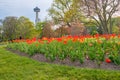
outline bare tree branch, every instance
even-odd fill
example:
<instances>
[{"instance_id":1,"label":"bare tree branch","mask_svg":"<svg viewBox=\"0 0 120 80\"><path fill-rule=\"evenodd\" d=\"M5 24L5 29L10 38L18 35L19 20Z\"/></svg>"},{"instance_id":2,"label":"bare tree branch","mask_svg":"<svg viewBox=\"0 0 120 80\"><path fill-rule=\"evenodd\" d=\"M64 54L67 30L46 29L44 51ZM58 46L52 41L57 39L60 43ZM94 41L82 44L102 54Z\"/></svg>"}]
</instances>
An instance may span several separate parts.
<instances>
[{"instance_id":1,"label":"bare tree branch","mask_svg":"<svg viewBox=\"0 0 120 80\"><path fill-rule=\"evenodd\" d=\"M104 28L103 29L102 32L105 33L112 33L112 22L113 24L112 20L111 20L114 14L115 13L119 10L120 6L120 0L83 0L84 4L84 10L86 10L89 16L94 19L99 26L100 27ZM98 18L95 18L96 17Z\"/></svg>"}]
</instances>

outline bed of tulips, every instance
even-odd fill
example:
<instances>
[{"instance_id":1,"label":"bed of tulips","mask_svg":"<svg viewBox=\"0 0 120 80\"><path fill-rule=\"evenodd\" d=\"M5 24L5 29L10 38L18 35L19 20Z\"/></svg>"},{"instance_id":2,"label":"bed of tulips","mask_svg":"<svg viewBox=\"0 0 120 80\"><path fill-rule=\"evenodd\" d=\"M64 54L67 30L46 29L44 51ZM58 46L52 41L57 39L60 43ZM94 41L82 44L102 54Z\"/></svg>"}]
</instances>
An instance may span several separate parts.
<instances>
[{"instance_id":1,"label":"bed of tulips","mask_svg":"<svg viewBox=\"0 0 120 80\"><path fill-rule=\"evenodd\" d=\"M57 58L61 59L59 60L64 60L64 59L69 57L72 60L70 61L74 61L79 60L81 62L79 63L84 63L85 59L96 61L99 65L100 64L103 62L109 63L113 63L117 65L120 65L120 35L111 34L109 35L101 35L97 34L93 36L89 35L83 36L73 36L75 37L70 36L66 36L59 38L46 38L38 39L34 38L30 40L31 39L21 40L14 40L13 43L8 44L8 46L7 47L12 49L21 51L22 52L28 53L29 55L33 55L37 53L39 53L43 54L49 59L52 61L53 61Z\"/></svg>"}]
</instances>

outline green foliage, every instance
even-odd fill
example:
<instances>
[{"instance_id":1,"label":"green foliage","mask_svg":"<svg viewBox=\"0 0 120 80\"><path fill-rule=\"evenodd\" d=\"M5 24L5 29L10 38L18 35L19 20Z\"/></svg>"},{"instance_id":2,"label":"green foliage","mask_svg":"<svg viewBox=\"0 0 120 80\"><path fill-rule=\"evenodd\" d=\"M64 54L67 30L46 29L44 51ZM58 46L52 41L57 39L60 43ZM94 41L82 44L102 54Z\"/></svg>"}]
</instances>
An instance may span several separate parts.
<instances>
[{"instance_id":1,"label":"green foliage","mask_svg":"<svg viewBox=\"0 0 120 80\"><path fill-rule=\"evenodd\" d=\"M2 25L3 23L3 29L2 27L3 34L2 35L5 41L6 40L11 40L16 39L20 37L25 38L30 38L34 37L37 33L34 27L34 24L27 18L22 16L18 18L16 17L7 17L3 20Z\"/></svg>"},{"instance_id":2,"label":"green foliage","mask_svg":"<svg viewBox=\"0 0 120 80\"><path fill-rule=\"evenodd\" d=\"M113 29L113 33L118 34L120 33L120 28L116 26L114 26Z\"/></svg>"},{"instance_id":3,"label":"green foliage","mask_svg":"<svg viewBox=\"0 0 120 80\"><path fill-rule=\"evenodd\" d=\"M119 46L120 48L119 40L120 40L117 36L116 38L112 38L109 40L104 39L106 38L100 38L98 42L95 38L89 38L91 39L87 38L89 39L86 38L84 43L78 42L80 41L67 40L63 40L60 42L56 40L46 40L41 42L43 43L39 42L35 42L30 44L28 44L25 42L19 43L15 43L8 45L8 47L16 50L20 50L21 51L29 54L30 55L34 55L36 53L41 53L45 55L46 57L52 61L53 61L57 58L60 58L58 59L63 60L68 57L73 61L79 60L81 64L82 63L83 63L85 59L89 59L95 61L100 65L101 64L99 63L104 61L106 57L110 58L114 64L120 65L120 60L119 56L120 57L119 53L120 51ZM87 56L88 58L85 57ZM100 41L102 42L99 42Z\"/></svg>"},{"instance_id":4,"label":"green foliage","mask_svg":"<svg viewBox=\"0 0 120 80\"><path fill-rule=\"evenodd\" d=\"M29 19L23 16L22 16L17 20L19 21L18 28L19 26L18 33L19 31L19 36L21 36L23 38L31 38L35 36L36 32L34 25Z\"/></svg>"},{"instance_id":5,"label":"green foliage","mask_svg":"<svg viewBox=\"0 0 120 80\"><path fill-rule=\"evenodd\" d=\"M61 21L65 23L66 24L68 24L74 21L82 19L80 18L83 17L79 9L80 5L80 1L78 0L54 0L50 9L48 10L49 14L54 21L54 22L58 24L59 23L61 23Z\"/></svg>"},{"instance_id":6,"label":"green foliage","mask_svg":"<svg viewBox=\"0 0 120 80\"><path fill-rule=\"evenodd\" d=\"M113 26L113 33L119 34L120 32L120 17L114 17L116 18L112 18Z\"/></svg>"},{"instance_id":7,"label":"green foliage","mask_svg":"<svg viewBox=\"0 0 120 80\"><path fill-rule=\"evenodd\" d=\"M45 25L46 22L38 22L36 25L36 29L41 31Z\"/></svg>"},{"instance_id":8,"label":"green foliage","mask_svg":"<svg viewBox=\"0 0 120 80\"><path fill-rule=\"evenodd\" d=\"M3 21L3 32L4 40L9 40L16 39L18 36L18 25L17 27L18 23L17 17L6 17Z\"/></svg>"},{"instance_id":9,"label":"green foliage","mask_svg":"<svg viewBox=\"0 0 120 80\"><path fill-rule=\"evenodd\" d=\"M95 21L93 20L83 20L82 23L83 21L84 25L87 29L89 34L94 35L98 33L101 34L99 31L98 26L97 26Z\"/></svg>"},{"instance_id":10,"label":"green foliage","mask_svg":"<svg viewBox=\"0 0 120 80\"><path fill-rule=\"evenodd\" d=\"M36 24L36 28L38 33L38 37L41 38L42 36L42 32L44 27L46 23L45 21L43 22L39 22Z\"/></svg>"},{"instance_id":11,"label":"green foliage","mask_svg":"<svg viewBox=\"0 0 120 80\"><path fill-rule=\"evenodd\" d=\"M3 39L2 40L3 37L2 32L2 28L0 26L0 43Z\"/></svg>"},{"instance_id":12,"label":"green foliage","mask_svg":"<svg viewBox=\"0 0 120 80\"><path fill-rule=\"evenodd\" d=\"M114 17L116 18L112 18L113 26L118 26L119 28L120 24L120 17Z\"/></svg>"}]
</instances>

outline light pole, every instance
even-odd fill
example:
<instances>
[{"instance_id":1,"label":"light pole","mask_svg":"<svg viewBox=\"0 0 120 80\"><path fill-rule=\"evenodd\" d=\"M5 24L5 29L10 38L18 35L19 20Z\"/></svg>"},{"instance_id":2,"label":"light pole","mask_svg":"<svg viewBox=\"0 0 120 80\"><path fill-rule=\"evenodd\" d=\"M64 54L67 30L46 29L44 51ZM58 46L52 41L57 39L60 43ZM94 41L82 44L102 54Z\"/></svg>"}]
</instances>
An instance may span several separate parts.
<instances>
[{"instance_id":1,"label":"light pole","mask_svg":"<svg viewBox=\"0 0 120 80\"><path fill-rule=\"evenodd\" d=\"M35 7L34 10L35 13L36 11L36 15L35 24L36 24L41 20L37 17L40 16L38 14L40 11L41 10L37 7Z\"/></svg>"}]
</instances>

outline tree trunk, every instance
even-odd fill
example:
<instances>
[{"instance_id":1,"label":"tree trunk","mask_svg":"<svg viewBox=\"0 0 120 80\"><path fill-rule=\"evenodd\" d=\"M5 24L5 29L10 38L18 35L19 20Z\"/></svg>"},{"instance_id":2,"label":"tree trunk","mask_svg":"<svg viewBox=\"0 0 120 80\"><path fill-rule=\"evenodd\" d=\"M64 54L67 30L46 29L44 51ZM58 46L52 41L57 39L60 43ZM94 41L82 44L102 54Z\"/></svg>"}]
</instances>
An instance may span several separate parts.
<instances>
[{"instance_id":1,"label":"tree trunk","mask_svg":"<svg viewBox=\"0 0 120 80\"><path fill-rule=\"evenodd\" d=\"M110 17L110 34L112 34L112 29L113 23Z\"/></svg>"}]
</instances>

